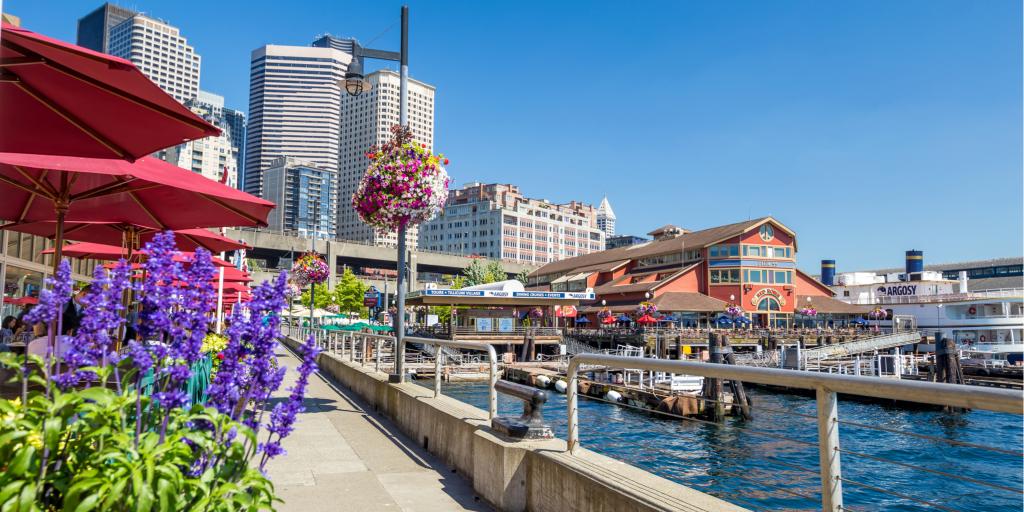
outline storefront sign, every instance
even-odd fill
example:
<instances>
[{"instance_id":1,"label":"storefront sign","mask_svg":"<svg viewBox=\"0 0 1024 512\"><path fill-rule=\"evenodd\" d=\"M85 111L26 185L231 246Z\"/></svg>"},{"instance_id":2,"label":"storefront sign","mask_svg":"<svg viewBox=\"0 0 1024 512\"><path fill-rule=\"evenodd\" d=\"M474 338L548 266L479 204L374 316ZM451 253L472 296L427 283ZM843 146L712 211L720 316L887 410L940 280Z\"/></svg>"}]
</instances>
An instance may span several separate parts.
<instances>
[{"instance_id":1,"label":"storefront sign","mask_svg":"<svg viewBox=\"0 0 1024 512\"><path fill-rule=\"evenodd\" d=\"M373 308L377 306L380 298L380 294L375 288L371 287L369 290L364 293L364 298L363 305L367 307Z\"/></svg>"},{"instance_id":2,"label":"storefront sign","mask_svg":"<svg viewBox=\"0 0 1024 512\"><path fill-rule=\"evenodd\" d=\"M490 332L492 329L492 318L475 318L476 326L476 330L479 332Z\"/></svg>"},{"instance_id":3,"label":"storefront sign","mask_svg":"<svg viewBox=\"0 0 1024 512\"><path fill-rule=\"evenodd\" d=\"M514 332L514 319L509 317L497 318L498 324L498 328L499 332Z\"/></svg>"},{"instance_id":4,"label":"storefront sign","mask_svg":"<svg viewBox=\"0 0 1024 512\"><path fill-rule=\"evenodd\" d=\"M879 295L896 296L912 296L917 294L918 285L891 285L889 286L879 286L876 291Z\"/></svg>"},{"instance_id":5,"label":"storefront sign","mask_svg":"<svg viewBox=\"0 0 1024 512\"><path fill-rule=\"evenodd\" d=\"M753 294L751 298L751 304L755 306L763 299L767 297L773 298L779 302L780 306L784 306L786 302L781 293L775 289L769 288L762 288Z\"/></svg>"}]
</instances>

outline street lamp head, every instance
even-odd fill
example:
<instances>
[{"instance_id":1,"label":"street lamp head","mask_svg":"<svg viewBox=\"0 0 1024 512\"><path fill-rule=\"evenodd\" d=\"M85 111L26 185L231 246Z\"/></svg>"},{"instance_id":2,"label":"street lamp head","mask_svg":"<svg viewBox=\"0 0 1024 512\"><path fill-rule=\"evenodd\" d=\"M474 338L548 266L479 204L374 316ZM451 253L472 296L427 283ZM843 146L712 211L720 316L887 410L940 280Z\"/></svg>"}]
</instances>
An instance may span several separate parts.
<instances>
[{"instance_id":1,"label":"street lamp head","mask_svg":"<svg viewBox=\"0 0 1024 512\"><path fill-rule=\"evenodd\" d=\"M602 306L606 306L607 303L605 299L602 299L601 302Z\"/></svg>"},{"instance_id":2,"label":"street lamp head","mask_svg":"<svg viewBox=\"0 0 1024 512\"><path fill-rule=\"evenodd\" d=\"M356 57L350 62L344 78L341 84L349 95L354 97L360 95L361 93L370 89L370 84L364 78L363 74L362 57Z\"/></svg>"}]
</instances>

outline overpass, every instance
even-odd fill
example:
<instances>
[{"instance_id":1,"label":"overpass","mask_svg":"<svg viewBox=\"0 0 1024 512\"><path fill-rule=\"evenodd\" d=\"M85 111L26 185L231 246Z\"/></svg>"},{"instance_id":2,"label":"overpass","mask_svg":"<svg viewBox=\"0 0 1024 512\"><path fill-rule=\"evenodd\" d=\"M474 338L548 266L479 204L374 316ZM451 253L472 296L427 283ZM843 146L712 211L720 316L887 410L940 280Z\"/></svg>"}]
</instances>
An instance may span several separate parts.
<instances>
[{"instance_id":1,"label":"overpass","mask_svg":"<svg viewBox=\"0 0 1024 512\"><path fill-rule=\"evenodd\" d=\"M288 234L258 229L230 229L225 232L228 237L246 242L254 248L247 253L248 260L258 262L252 273L257 282L273 277L281 270L290 268L293 257L311 248L325 256L331 268L328 284L332 289L346 266L363 281L383 291L394 292L397 269L396 247L390 246L380 246L345 240L313 240ZM453 275L457 275L476 259L463 255L417 249L410 250L410 283L413 290L423 289L426 283L447 284ZM500 261L505 272L511 277L524 270L531 271L537 267L506 261Z\"/></svg>"}]
</instances>

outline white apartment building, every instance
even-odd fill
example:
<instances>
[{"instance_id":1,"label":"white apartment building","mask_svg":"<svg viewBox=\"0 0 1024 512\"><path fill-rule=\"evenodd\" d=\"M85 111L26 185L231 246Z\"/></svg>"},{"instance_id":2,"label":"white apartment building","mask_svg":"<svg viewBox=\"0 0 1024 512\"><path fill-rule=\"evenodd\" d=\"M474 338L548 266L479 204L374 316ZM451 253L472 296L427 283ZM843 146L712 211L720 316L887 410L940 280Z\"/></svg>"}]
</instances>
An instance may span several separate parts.
<instances>
[{"instance_id":1,"label":"white apartment building","mask_svg":"<svg viewBox=\"0 0 1024 512\"><path fill-rule=\"evenodd\" d=\"M351 205L351 197L355 193L368 165L365 154L371 146L382 144L391 138L391 127L399 123L399 94L400 76L396 71L382 70L367 75L366 79L371 85L370 90L354 97L346 94L342 97L341 166L339 179L338 238L382 245L397 245L396 233L379 234L368 225L362 222ZM408 123L416 141L433 150L435 88L428 84L410 79L408 83ZM415 247L418 238L415 227L407 233L408 246Z\"/></svg>"},{"instance_id":2,"label":"white apartment building","mask_svg":"<svg viewBox=\"0 0 1024 512\"><path fill-rule=\"evenodd\" d=\"M255 195L262 194L262 174L278 157L287 156L311 163L319 168L334 170L339 169L339 142L341 134L341 99L343 92L340 83L352 58L352 54L330 48L269 45L254 50L251 55L249 117L246 133L244 190Z\"/></svg>"},{"instance_id":3,"label":"white apartment building","mask_svg":"<svg viewBox=\"0 0 1024 512\"><path fill-rule=\"evenodd\" d=\"M134 15L111 27L107 44L109 54L129 60L149 78L178 101L183 103L197 95L200 82L200 57L181 35L178 28L142 14Z\"/></svg>"},{"instance_id":4,"label":"white apartment building","mask_svg":"<svg viewBox=\"0 0 1024 512\"><path fill-rule=\"evenodd\" d=\"M442 215L421 225L419 233L419 245L422 249L480 256L531 264L541 264L605 250L604 234L596 224L596 209L591 205L573 201L562 204L555 204L543 199L524 198L516 185L470 183L462 188L450 191L448 203Z\"/></svg>"},{"instance_id":5,"label":"white apartment building","mask_svg":"<svg viewBox=\"0 0 1024 512\"><path fill-rule=\"evenodd\" d=\"M238 188L237 148L233 143L228 133L225 132L218 136L195 140L169 148L158 153L161 158L174 165L200 174L210 179L222 182L233 188Z\"/></svg>"}]
</instances>

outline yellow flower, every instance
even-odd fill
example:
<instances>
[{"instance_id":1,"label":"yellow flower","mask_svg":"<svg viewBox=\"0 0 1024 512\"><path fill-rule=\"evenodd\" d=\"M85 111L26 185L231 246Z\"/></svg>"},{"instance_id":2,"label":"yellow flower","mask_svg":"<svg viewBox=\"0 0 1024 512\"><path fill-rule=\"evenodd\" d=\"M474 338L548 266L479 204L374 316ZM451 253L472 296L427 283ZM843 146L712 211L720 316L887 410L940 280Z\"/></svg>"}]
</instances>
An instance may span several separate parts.
<instances>
[{"instance_id":1,"label":"yellow flower","mask_svg":"<svg viewBox=\"0 0 1024 512\"><path fill-rule=\"evenodd\" d=\"M27 443L36 448L37 450L42 449L43 443L42 436L37 432L31 432L27 437Z\"/></svg>"}]
</instances>

